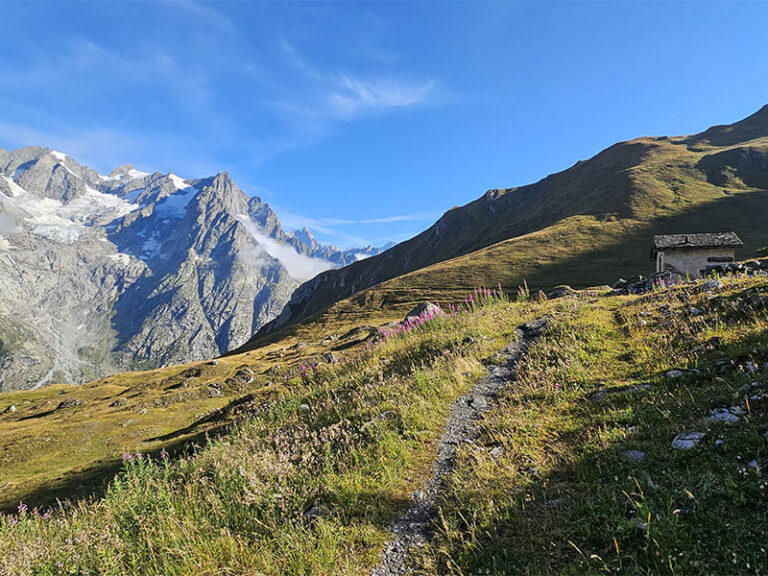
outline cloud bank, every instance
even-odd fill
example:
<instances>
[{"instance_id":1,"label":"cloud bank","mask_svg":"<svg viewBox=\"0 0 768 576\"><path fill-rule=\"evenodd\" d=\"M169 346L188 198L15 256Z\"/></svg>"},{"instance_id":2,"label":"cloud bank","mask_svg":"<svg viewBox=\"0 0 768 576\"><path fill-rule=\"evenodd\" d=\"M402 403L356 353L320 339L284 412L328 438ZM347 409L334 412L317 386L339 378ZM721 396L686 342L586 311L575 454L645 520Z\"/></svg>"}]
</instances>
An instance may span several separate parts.
<instances>
[{"instance_id":1,"label":"cloud bank","mask_svg":"<svg viewBox=\"0 0 768 576\"><path fill-rule=\"evenodd\" d=\"M239 215L238 219L258 244L252 251L246 251L247 262L255 267L268 263L268 256L282 263L291 277L300 282L304 282L327 270L334 268L332 264L324 260L313 258L298 252L291 246L282 244L271 238L260 231L247 215Z\"/></svg>"}]
</instances>

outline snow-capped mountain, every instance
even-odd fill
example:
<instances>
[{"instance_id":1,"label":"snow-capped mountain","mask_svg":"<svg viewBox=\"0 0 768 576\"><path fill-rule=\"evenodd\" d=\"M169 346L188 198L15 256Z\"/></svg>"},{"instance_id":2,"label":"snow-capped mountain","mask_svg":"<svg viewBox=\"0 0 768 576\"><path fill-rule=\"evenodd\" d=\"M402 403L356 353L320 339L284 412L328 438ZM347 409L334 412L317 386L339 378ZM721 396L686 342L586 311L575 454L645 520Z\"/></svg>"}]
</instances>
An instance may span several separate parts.
<instances>
[{"instance_id":1,"label":"snow-capped mountain","mask_svg":"<svg viewBox=\"0 0 768 576\"><path fill-rule=\"evenodd\" d=\"M209 178L188 180L175 174L145 173L125 164L104 176L57 151L34 147L0 152L0 390L34 387L54 382L83 382L120 370L152 367L214 356L244 343L255 330L278 315L298 285L324 270L339 267L379 252L371 247L344 251L317 243L308 230L284 232L274 211L258 197L247 197L225 172Z\"/></svg>"}]
</instances>

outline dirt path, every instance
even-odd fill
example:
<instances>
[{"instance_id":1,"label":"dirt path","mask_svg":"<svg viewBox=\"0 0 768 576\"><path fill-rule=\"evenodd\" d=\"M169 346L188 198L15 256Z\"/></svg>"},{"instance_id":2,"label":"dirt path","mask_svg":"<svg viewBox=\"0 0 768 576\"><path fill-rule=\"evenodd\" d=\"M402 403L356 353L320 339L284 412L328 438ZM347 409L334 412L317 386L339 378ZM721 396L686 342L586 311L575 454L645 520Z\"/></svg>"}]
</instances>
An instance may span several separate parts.
<instances>
[{"instance_id":1,"label":"dirt path","mask_svg":"<svg viewBox=\"0 0 768 576\"><path fill-rule=\"evenodd\" d=\"M470 392L457 400L445 424L444 432L438 443L439 451L433 466L433 475L415 496L416 502L392 526L393 537L381 555L381 563L371 571L371 576L402 576L410 573L407 563L407 557L410 550L427 542L429 535L429 529L436 512L435 506L443 489L445 477L452 471L458 445L475 440L476 424L482 413L489 409L498 393L513 382L515 369L519 361L525 354L530 343L542 334L547 324L546 316L521 326L516 331L516 340L500 351L502 364L490 367L487 373Z\"/></svg>"}]
</instances>

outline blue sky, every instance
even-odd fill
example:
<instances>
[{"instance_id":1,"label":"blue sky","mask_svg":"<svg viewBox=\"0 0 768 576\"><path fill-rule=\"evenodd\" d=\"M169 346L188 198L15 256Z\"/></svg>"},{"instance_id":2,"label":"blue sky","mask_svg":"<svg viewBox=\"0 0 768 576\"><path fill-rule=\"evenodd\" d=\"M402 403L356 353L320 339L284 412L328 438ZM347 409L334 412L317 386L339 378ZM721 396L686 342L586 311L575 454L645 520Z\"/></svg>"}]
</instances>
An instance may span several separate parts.
<instances>
[{"instance_id":1,"label":"blue sky","mask_svg":"<svg viewBox=\"0 0 768 576\"><path fill-rule=\"evenodd\" d=\"M353 4L213 3L187 2L4 2L4 24L0 42L0 148L36 144L59 149L105 173L122 162L193 178L227 170L247 193L260 195L276 209L288 228L307 224L320 239L344 246L402 240L428 227L445 209L471 201L488 189L530 183L592 155L615 142L643 135L684 134L744 118L768 102L768 33L768 3L495 3Z\"/></svg>"}]
</instances>

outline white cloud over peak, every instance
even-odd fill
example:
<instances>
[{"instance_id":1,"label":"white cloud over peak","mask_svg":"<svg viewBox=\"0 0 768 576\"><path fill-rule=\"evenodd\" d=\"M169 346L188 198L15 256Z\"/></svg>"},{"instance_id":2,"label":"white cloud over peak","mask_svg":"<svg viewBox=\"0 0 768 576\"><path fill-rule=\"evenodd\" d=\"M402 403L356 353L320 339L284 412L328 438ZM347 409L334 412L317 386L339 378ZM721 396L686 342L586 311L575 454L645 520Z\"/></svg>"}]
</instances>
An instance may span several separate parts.
<instances>
[{"instance_id":1,"label":"white cloud over peak","mask_svg":"<svg viewBox=\"0 0 768 576\"><path fill-rule=\"evenodd\" d=\"M249 265L256 266L266 263L266 255L281 262L291 277L300 282L304 282L327 270L335 267L330 263L324 260L313 258L298 252L291 246L280 243L261 232L253 222L243 213L238 219L258 244L251 250L244 251L244 256Z\"/></svg>"}]
</instances>

